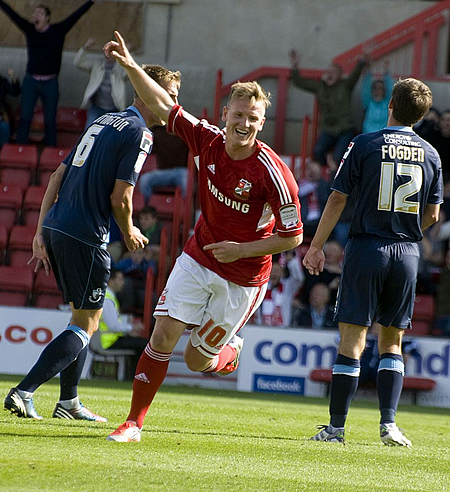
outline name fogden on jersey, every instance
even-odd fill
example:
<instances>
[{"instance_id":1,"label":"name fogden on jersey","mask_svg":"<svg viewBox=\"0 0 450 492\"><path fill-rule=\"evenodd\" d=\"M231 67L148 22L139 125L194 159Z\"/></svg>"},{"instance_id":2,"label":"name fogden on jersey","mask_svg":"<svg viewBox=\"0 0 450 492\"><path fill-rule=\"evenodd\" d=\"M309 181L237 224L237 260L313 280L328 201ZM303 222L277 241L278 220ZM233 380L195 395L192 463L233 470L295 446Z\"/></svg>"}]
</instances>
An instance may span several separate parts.
<instances>
[{"instance_id":1,"label":"name fogden on jersey","mask_svg":"<svg viewBox=\"0 0 450 492\"><path fill-rule=\"evenodd\" d=\"M240 179L238 186L235 188L234 193L235 196L243 200L248 200L250 196L250 191L252 187L251 183L244 179Z\"/></svg>"}]
</instances>

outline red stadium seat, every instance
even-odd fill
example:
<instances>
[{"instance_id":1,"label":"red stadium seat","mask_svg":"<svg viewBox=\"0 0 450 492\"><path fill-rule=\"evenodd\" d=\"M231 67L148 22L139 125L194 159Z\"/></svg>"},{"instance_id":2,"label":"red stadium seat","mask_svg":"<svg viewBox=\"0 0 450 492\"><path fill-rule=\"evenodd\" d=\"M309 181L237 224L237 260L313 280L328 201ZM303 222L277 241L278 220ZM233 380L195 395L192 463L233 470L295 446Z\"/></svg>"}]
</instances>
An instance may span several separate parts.
<instances>
[{"instance_id":1,"label":"red stadium seat","mask_svg":"<svg viewBox=\"0 0 450 492\"><path fill-rule=\"evenodd\" d=\"M144 196L140 193L138 189L135 188L133 194L133 199L132 204L133 202L133 215L136 219L140 211L145 205L145 200Z\"/></svg>"},{"instance_id":2,"label":"red stadium seat","mask_svg":"<svg viewBox=\"0 0 450 492\"><path fill-rule=\"evenodd\" d=\"M14 225L10 233L9 244L9 250L15 250L32 251L32 244L35 233L35 229L27 226L21 225Z\"/></svg>"},{"instance_id":3,"label":"red stadium seat","mask_svg":"<svg viewBox=\"0 0 450 492\"><path fill-rule=\"evenodd\" d=\"M418 321L413 319L412 322L412 329L407 331L407 335L418 336L426 336L430 334L431 325L430 322L426 321Z\"/></svg>"},{"instance_id":4,"label":"red stadium seat","mask_svg":"<svg viewBox=\"0 0 450 492\"><path fill-rule=\"evenodd\" d=\"M34 145L5 144L0 153L0 167L23 168L31 170L36 170L38 159L37 147Z\"/></svg>"},{"instance_id":5,"label":"red stadium seat","mask_svg":"<svg viewBox=\"0 0 450 492\"><path fill-rule=\"evenodd\" d=\"M430 322L434 320L435 301L433 295L421 294L417 294L415 300L414 305L413 320Z\"/></svg>"},{"instance_id":6,"label":"red stadium seat","mask_svg":"<svg viewBox=\"0 0 450 492\"><path fill-rule=\"evenodd\" d=\"M28 305L32 291L33 281L33 275L32 270L7 266L0 266L0 304L9 305L23 306Z\"/></svg>"},{"instance_id":7,"label":"red stadium seat","mask_svg":"<svg viewBox=\"0 0 450 492\"><path fill-rule=\"evenodd\" d=\"M18 186L0 183L0 224L4 225L9 232L13 225L18 222L22 205L23 193L22 189Z\"/></svg>"},{"instance_id":8,"label":"red stadium seat","mask_svg":"<svg viewBox=\"0 0 450 492\"><path fill-rule=\"evenodd\" d=\"M60 165L63 160L70 152L72 148L62 147L45 147L42 152L40 157L38 166L38 170L49 170L54 171Z\"/></svg>"},{"instance_id":9,"label":"red stadium seat","mask_svg":"<svg viewBox=\"0 0 450 492\"><path fill-rule=\"evenodd\" d=\"M3 264L7 245L8 237L8 233L6 228L4 225L0 225L0 264Z\"/></svg>"},{"instance_id":10,"label":"red stadium seat","mask_svg":"<svg viewBox=\"0 0 450 492\"><path fill-rule=\"evenodd\" d=\"M34 288L34 292L37 293L55 294L59 293L59 292L55 278L53 274L47 275L44 270L40 270L37 274Z\"/></svg>"},{"instance_id":11,"label":"red stadium seat","mask_svg":"<svg viewBox=\"0 0 450 492\"><path fill-rule=\"evenodd\" d=\"M38 181L41 186L45 185L45 187L48 183L49 176L56 170L66 156L71 152L71 148L65 147L45 147L41 153L37 169Z\"/></svg>"},{"instance_id":12,"label":"red stadium seat","mask_svg":"<svg viewBox=\"0 0 450 492\"><path fill-rule=\"evenodd\" d=\"M10 184L15 185L21 187L23 191L29 186L32 178L32 174L30 170L26 169L0 168L0 182L4 184Z\"/></svg>"},{"instance_id":13,"label":"red stadium seat","mask_svg":"<svg viewBox=\"0 0 450 492\"><path fill-rule=\"evenodd\" d=\"M52 273L48 276L46 275L44 270L40 270L37 274L33 294L33 305L36 307L52 309L56 309L58 305L63 303L62 295L59 291L54 277Z\"/></svg>"},{"instance_id":14,"label":"red stadium seat","mask_svg":"<svg viewBox=\"0 0 450 492\"><path fill-rule=\"evenodd\" d=\"M140 170L140 175L149 172L153 171L158 168L157 167L158 165L156 156L154 154L150 153L147 157L146 161L145 161L141 171Z\"/></svg>"},{"instance_id":15,"label":"red stadium seat","mask_svg":"<svg viewBox=\"0 0 450 492\"><path fill-rule=\"evenodd\" d=\"M10 235L7 257L7 262L10 266L21 267L33 270L36 264L27 265L28 262L32 256L32 243L35 233L35 228L21 225L17 225L12 228Z\"/></svg>"},{"instance_id":16,"label":"red stadium seat","mask_svg":"<svg viewBox=\"0 0 450 492\"><path fill-rule=\"evenodd\" d=\"M82 134L86 121L86 110L74 107L58 107L57 112L56 118L56 122L57 130L60 131Z\"/></svg>"},{"instance_id":17,"label":"red stadium seat","mask_svg":"<svg viewBox=\"0 0 450 492\"><path fill-rule=\"evenodd\" d=\"M25 193L25 196L23 201L22 214L22 220L23 224L29 226L36 227L38 219L40 207L46 190L46 186L29 186Z\"/></svg>"}]
</instances>

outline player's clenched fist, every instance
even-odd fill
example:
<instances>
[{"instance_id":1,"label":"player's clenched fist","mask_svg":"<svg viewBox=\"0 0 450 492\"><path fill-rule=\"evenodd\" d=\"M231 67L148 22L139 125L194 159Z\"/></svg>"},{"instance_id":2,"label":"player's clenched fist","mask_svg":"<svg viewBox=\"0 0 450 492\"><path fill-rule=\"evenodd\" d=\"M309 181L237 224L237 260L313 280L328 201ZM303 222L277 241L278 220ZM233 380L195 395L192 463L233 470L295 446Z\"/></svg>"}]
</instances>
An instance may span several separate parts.
<instances>
[{"instance_id":1,"label":"player's clenched fist","mask_svg":"<svg viewBox=\"0 0 450 492\"><path fill-rule=\"evenodd\" d=\"M323 271L324 264L325 262L325 258L324 254L322 250L314 246L310 246L303 260L303 264L308 271L312 275L319 275L319 273Z\"/></svg>"}]
</instances>

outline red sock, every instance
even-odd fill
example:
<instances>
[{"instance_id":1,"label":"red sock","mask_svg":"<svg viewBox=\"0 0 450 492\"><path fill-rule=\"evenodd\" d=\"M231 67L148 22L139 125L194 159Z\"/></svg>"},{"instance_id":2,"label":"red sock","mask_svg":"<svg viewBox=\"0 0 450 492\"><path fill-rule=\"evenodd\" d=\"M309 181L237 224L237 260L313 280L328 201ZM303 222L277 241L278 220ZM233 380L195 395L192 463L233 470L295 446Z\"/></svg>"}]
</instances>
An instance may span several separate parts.
<instances>
[{"instance_id":1,"label":"red sock","mask_svg":"<svg viewBox=\"0 0 450 492\"><path fill-rule=\"evenodd\" d=\"M236 357L236 353L237 353L235 348L228 345L225 345L219 354L216 356L217 360L217 364L215 368L210 372L216 372L223 371L227 365L234 361ZM230 366L231 371L228 371L233 373L234 367Z\"/></svg>"},{"instance_id":2,"label":"red sock","mask_svg":"<svg viewBox=\"0 0 450 492\"><path fill-rule=\"evenodd\" d=\"M142 428L145 417L156 393L161 385L166 375L170 359L171 353L163 353L153 350L149 342L139 360L133 382L133 389L131 407L127 420L135 421L140 428Z\"/></svg>"}]
</instances>

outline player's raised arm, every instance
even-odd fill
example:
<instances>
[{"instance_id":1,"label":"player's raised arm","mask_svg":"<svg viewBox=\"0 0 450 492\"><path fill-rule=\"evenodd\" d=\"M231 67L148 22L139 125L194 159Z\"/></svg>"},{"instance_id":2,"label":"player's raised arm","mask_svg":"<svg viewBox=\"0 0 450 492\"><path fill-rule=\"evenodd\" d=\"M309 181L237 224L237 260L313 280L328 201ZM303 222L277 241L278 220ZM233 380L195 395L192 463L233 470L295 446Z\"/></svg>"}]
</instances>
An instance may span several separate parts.
<instances>
[{"instance_id":1,"label":"player's raised arm","mask_svg":"<svg viewBox=\"0 0 450 492\"><path fill-rule=\"evenodd\" d=\"M165 122L167 122L169 117L170 112L175 103L169 95L159 84L149 77L139 65L135 61L129 52L124 40L119 32L115 31L116 41L110 41L104 47L106 57L112 56L126 70L130 80L139 97L149 109Z\"/></svg>"}]
</instances>

